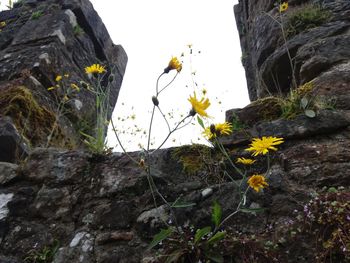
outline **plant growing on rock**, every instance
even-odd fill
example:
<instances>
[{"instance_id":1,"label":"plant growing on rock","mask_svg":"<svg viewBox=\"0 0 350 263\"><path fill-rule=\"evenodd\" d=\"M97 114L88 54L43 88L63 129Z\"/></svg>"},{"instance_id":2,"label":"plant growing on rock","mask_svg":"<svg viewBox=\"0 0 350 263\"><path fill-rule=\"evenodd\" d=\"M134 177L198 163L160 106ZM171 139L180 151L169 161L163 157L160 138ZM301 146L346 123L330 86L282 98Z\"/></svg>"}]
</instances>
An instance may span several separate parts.
<instances>
[{"instance_id":1,"label":"plant growing on rock","mask_svg":"<svg viewBox=\"0 0 350 263\"><path fill-rule=\"evenodd\" d=\"M316 117L318 111L324 109L333 109L329 99L320 98L314 91L313 93L314 85L311 81L302 85L295 90L291 90L288 97L280 100L280 104L282 112L281 117L288 119L293 118L300 114L303 114L308 117L312 118Z\"/></svg>"},{"instance_id":2,"label":"plant growing on rock","mask_svg":"<svg viewBox=\"0 0 350 263\"><path fill-rule=\"evenodd\" d=\"M68 112L67 105L71 102L74 97L76 93L80 91L80 88L74 83L69 83L68 78L69 80L69 74L65 74L61 75L56 75L55 80L56 84L46 89L54 96L57 103L57 108L55 111L55 121L47 138L46 147L49 147L53 138L54 134L58 131L59 127L58 126L59 122L64 115Z\"/></svg>"},{"instance_id":3,"label":"plant growing on rock","mask_svg":"<svg viewBox=\"0 0 350 263\"><path fill-rule=\"evenodd\" d=\"M107 72L104 66L97 64L93 64L85 68L85 72L93 82L93 89L90 88L89 91L93 93L95 96L96 118L96 122L93 135L90 135L83 132L80 132L85 138L84 142L91 151L95 153L104 153L107 149L106 142L105 140L108 124L109 101L110 87L111 83L113 80L113 75L110 75L108 79L108 83L105 88L103 85L103 80L105 77Z\"/></svg>"},{"instance_id":4,"label":"plant growing on rock","mask_svg":"<svg viewBox=\"0 0 350 263\"><path fill-rule=\"evenodd\" d=\"M270 151L277 151L277 146L283 143L283 138L268 136L260 138L254 138L249 148L245 149L249 152L253 152L253 156L263 155L267 159L267 168L265 172L248 174L249 170L240 168L234 161L230 153L221 142L219 138L231 134L233 130L232 124L227 122L219 123L210 123L210 116L208 112L211 103L205 92L200 95L195 91L187 98L190 105L188 113L172 126L161 108L161 96L175 80L182 69L182 64L177 57L172 57L167 66L156 80L155 94L151 99L153 104L149 123L147 143L140 155L140 159L135 159L125 151L120 140L115 124L111 121L117 140L127 156L137 165L146 172L149 186L155 208L160 207L159 202L170 211L171 224L162 217L158 216L166 228L162 229L154 238L150 247L154 247L163 242L168 245L160 257L161 262L179 262L205 260L211 260L215 262L223 262L222 256L215 252L215 248L225 236L225 226L233 216L239 213L251 213L255 214L264 210L260 208L248 208L247 203L247 193L252 190L260 194L268 185L268 178L270 166ZM180 197L174 201L170 201L160 192L154 179L155 170L152 166L152 159L154 155L176 131L185 127L191 123L195 116L203 130L202 134L212 146L205 148L195 147L199 162L204 158L206 164L202 166L184 157L180 150L174 150L173 158L178 158L189 172L210 167L216 161L218 167L222 166L222 174L226 181L231 181L237 189L238 197L237 203L230 209L230 213L223 216L220 204L215 203L213 207L212 218L214 225L198 229L185 227L179 224L175 210L196 205L192 203L183 202ZM168 129L164 139L155 149L151 149L151 138L156 110L160 113ZM177 72L164 87L160 87L160 79L166 76L171 71ZM241 157L241 164L253 166L255 159L249 162ZM215 157L210 153L213 148L218 154L215 160L206 160ZM99 74L104 71L97 66L93 69Z\"/></svg>"},{"instance_id":5,"label":"plant growing on rock","mask_svg":"<svg viewBox=\"0 0 350 263\"><path fill-rule=\"evenodd\" d=\"M24 258L24 262L29 263L47 263L52 262L56 253L59 247L59 243L56 239L51 246L44 246L41 250L37 249L32 249L34 250L29 251L28 255Z\"/></svg>"},{"instance_id":6,"label":"plant growing on rock","mask_svg":"<svg viewBox=\"0 0 350 263\"><path fill-rule=\"evenodd\" d=\"M331 12L322 8L320 5L312 4L306 4L297 9L292 12L287 16L286 25L286 30L287 38L290 38L306 30L314 28L319 26L329 21L331 17Z\"/></svg>"},{"instance_id":7,"label":"plant growing on rock","mask_svg":"<svg viewBox=\"0 0 350 263\"><path fill-rule=\"evenodd\" d=\"M32 21L33 20L36 20L40 18L43 14L44 13L40 10L33 12L31 16Z\"/></svg>"}]
</instances>

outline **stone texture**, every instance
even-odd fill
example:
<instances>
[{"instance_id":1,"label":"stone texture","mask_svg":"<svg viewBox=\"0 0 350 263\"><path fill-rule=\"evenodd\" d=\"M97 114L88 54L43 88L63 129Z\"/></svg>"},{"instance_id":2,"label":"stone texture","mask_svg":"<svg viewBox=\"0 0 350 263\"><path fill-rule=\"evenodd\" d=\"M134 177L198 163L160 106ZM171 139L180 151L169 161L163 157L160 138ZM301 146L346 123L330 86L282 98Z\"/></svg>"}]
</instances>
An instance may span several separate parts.
<instances>
[{"instance_id":1,"label":"stone texture","mask_svg":"<svg viewBox=\"0 0 350 263\"><path fill-rule=\"evenodd\" d=\"M328 71L339 63L349 62L348 35L350 24L349 19L350 6L348 2L335 0L327 1L289 1L289 9L280 16L277 1L266 1L240 0L238 5L234 7L237 25L241 41L243 64L246 70L248 88L250 99L254 100L271 95L285 94L294 87L292 82L293 74L297 85L301 85ZM321 6L324 10L328 10L331 14L330 20L319 26L302 32L288 39L286 43L283 38L281 27L278 23L282 22L286 26L288 19L295 10L302 9L307 3ZM288 48L292 61L288 57L287 50ZM292 70L290 63L294 65Z\"/></svg>"},{"instance_id":2,"label":"stone texture","mask_svg":"<svg viewBox=\"0 0 350 263\"><path fill-rule=\"evenodd\" d=\"M217 149L209 149L212 159L204 159L205 165L189 175L177 153L182 149L191 154L191 147L160 149L149 156L150 168L142 168L125 154L115 153L100 155L90 153L81 149L34 147L30 151L20 148L27 156L17 164L13 164L16 150L21 141L15 135L15 127L12 123L3 130L12 129L11 139L14 143L5 149L0 161L0 261L15 263L31 260L44 251L57 249L52 258L53 263L69 263L160 262L155 255L163 250L147 250L154 233L176 221L184 230L189 226L200 228L212 224L212 205L215 200L221 205L224 217L230 215L238 205L240 193L236 186L244 176L233 169L225 170L233 180L227 180L222 170L228 165L221 158L215 159L218 153ZM246 150L252 137L271 136L283 137L285 142L269 155L271 168L267 171L264 156L257 158L256 165L247 169L247 174L266 173L269 186L259 193L249 189L245 203L246 208L264 208L262 213L239 213L226 222L225 227L235 237L241 238L245 236L276 238L278 229L285 228L287 222L295 220L295 211L303 211L308 201L324 188L344 188L345 196L349 196L350 150L350 118L348 96L349 68L346 31L349 25L349 5L346 1L320 1L337 16L327 24L295 36L287 43L295 56L298 72L297 80L302 82L312 79L315 86L313 92L325 97L335 96L336 103L333 110L319 110L315 119L300 115L288 120L279 118L280 113L274 99L266 98L263 103L256 102L242 109L231 110L226 116L230 122L234 112L244 123L243 129L221 139L233 162L239 157L252 157ZM41 107L51 106L46 87L52 84L60 65L69 70L74 78L87 80L82 68L88 62L101 62L115 64L114 68L108 68L116 77L115 90L110 105L114 105L127 58L121 48L113 45L101 20L87 0L63 0L51 1L25 0L10 11L0 13L0 18L9 21L7 29L0 33L0 96L13 86L24 86L32 91ZM250 96L254 99L266 93L259 85L271 81L269 72L277 71L285 77L285 87L290 81L285 49L280 42L281 35L278 28L263 11L275 16L277 11L272 0L241 1L235 8L243 49L249 52L244 61L247 72ZM284 263L315 262L312 244L308 238L285 244L279 239L277 244L280 252L273 261ZM93 98L83 91L76 100L73 120L88 117L86 109ZM71 115L62 121L63 136L75 136ZM158 191L169 203L192 204L176 208L167 206L156 192L150 190L150 182L154 182ZM72 28L77 22L86 32L79 36L74 35ZM43 8L43 15L36 20L30 19L32 11ZM138 161L141 153L134 152L128 154ZM291 9L304 1L289 1ZM246 258L234 258L235 262L246 262ZM231 259L233 251L222 251ZM37 22L46 24L47 28L40 27ZM3 126L13 122L8 119ZM343 263L343 259L331 261ZM30 72L21 73L24 69Z\"/></svg>"},{"instance_id":3,"label":"stone texture","mask_svg":"<svg viewBox=\"0 0 350 263\"><path fill-rule=\"evenodd\" d=\"M19 177L18 172L18 165L11 163L4 162L0 162L0 185L5 185L10 182L14 180Z\"/></svg>"},{"instance_id":4,"label":"stone texture","mask_svg":"<svg viewBox=\"0 0 350 263\"><path fill-rule=\"evenodd\" d=\"M14 162L19 159L26 157L29 151L29 149L25 142L12 122L10 118L4 117L0 117L0 162Z\"/></svg>"},{"instance_id":5,"label":"stone texture","mask_svg":"<svg viewBox=\"0 0 350 263\"><path fill-rule=\"evenodd\" d=\"M53 139L51 145L58 147L69 148L81 146L80 131L92 134L95 121L95 94L82 87L81 81L92 84L93 80L89 78L85 72L84 68L96 63L104 65L108 71L102 83L106 87L108 75L114 74L111 85L107 120L111 117L119 92L127 62L126 53L120 45L114 45L102 21L88 0L76 1L53 0L45 1L22 1L14 6L15 8L0 13L0 21L6 21L6 26L1 30L0 45L0 92L21 86L27 89L40 106L45 108L49 112L56 113L58 106L64 95L62 88L50 92L46 89L56 85L55 77L59 75L70 74L65 80L68 87L72 82L80 87L80 91L71 96L65 107L65 117L60 118L58 125L61 132L56 136L61 136L56 143ZM41 140L32 140L20 126L21 136L26 137L32 147L45 146L53 124L51 120L43 136L40 136ZM4 108L12 105L1 105L0 97L0 107L4 114L10 117L16 125L23 121L18 114L6 114ZM9 102L16 106L19 100ZM30 133L34 134L37 132L34 128ZM11 137L16 137L15 132ZM57 145L59 140L62 145ZM0 147L4 147L1 142Z\"/></svg>"},{"instance_id":6,"label":"stone texture","mask_svg":"<svg viewBox=\"0 0 350 263\"><path fill-rule=\"evenodd\" d=\"M1 222L0 256L5 260L19 260L35 248L40 249L58 240L60 245L53 262L138 262L150 260L149 253L146 249L151 238L161 227L165 227L164 222L173 222L173 215L169 209L158 200L159 207L155 208L145 175L145 171L129 160L126 155L114 154L97 158L83 151L64 151L50 148L34 150L20 168L14 167L7 169L9 176L19 169L22 175L14 180L7 182L5 188L0 190L0 196L10 196L1 208L6 215ZM349 187L350 151L349 121L341 113L327 111L318 115L318 119L311 119L301 116L294 120L280 120L268 122L261 122L255 126L254 136L273 135L285 137L285 142L273 156L271 168L269 172L269 187L262 193L249 192L246 206L253 208L267 208L266 212L254 215L242 213L232 218L227 227L250 233L264 232L265 224L273 224L292 218L293 210L301 210L303 205L310 199L312 194L325 186L338 186ZM170 201L174 201L179 197L185 203L194 203L194 206L175 209L177 221L181 224L193 224L200 227L210 224L211 218L210 207L215 200L221 204L224 215L228 215L237 203L238 192L234 183L230 182L208 186L200 176L189 176L175 160L171 159L173 148L157 151L152 158L155 181L160 192ZM248 156L244 150L249 140L235 144L235 138L227 138L231 143L227 145L235 149L232 153L233 160L239 156ZM258 160L257 172L264 167L262 160ZM231 177L239 179L238 175L232 172ZM296 262L297 255L288 262ZM135 159L139 153L130 153ZM207 176L218 176L215 173Z\"/></svg>"}]
</instances>

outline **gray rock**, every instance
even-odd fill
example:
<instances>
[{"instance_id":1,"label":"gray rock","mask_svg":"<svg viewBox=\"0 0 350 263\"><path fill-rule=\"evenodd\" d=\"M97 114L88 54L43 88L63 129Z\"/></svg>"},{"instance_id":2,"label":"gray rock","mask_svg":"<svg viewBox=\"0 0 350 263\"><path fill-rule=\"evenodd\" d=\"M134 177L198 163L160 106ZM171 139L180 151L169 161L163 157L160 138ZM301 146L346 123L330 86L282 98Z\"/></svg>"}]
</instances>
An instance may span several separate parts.
<instances>
[{"instance_id":1,"label":"gray rock","mask_svg":"<svg viewBox=\"0 0 350 263\"><path fill-rule=\"evenodd\" d=\"M24 158L28 155L29 150L27 145L12 122L10 118L6 117L0 117L0 162L10 162L15 163Z\"/></svg>"},{"instance_id":2,"label":"gray rock","mask_svg":"<svg viewBox=\"0 0 350 263\"><path fill-rule=\"evenodd\" d=\"M18 165L10 163L2 162L0 162L0 185L5 185L15 179L19 177L18 172Z\"/></svg>"},{"instance_id":3,"label":"gray rock","mask_svg":"<svg viewBox=\"0 0 350 263\"><path fill-rule=\"evenodd\" d=\"M12 199L14 195L13 193L9 193L7 194L1 193L0 196L0 220L3 220L8 216L9 210L7 206L7 205Z\"/></svg>"}]
</instances>

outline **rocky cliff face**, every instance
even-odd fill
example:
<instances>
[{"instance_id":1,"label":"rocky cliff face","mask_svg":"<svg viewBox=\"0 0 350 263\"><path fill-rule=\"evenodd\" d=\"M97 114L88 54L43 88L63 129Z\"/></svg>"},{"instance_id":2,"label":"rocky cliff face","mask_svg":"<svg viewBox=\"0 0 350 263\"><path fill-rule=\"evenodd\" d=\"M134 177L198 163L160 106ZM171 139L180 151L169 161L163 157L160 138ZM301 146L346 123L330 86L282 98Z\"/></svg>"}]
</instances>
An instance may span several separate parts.
<instances>
[{"instance_id":1,"label":"rocky cliff face","mask_svg":"<svg viewBox=\"0 0 350 263\"><path fill-rule=\"evenodd\" d=\"M337 96L339 100L344 101L349 81L348 77L349 67L349 50L350 2L345 0L293 0L289 1L289 8L285 11L279 13L279 1L269 0L256 1L250 0L240 0L234 9L241 41L242 55L242 61L245 68L250 99L255 100L269 95L286 94L289 90L312 80L315 82L318 92L330 96Z\"/></svg>"},{"instance_id":2,"label":"rocky cliff face","mask_svg":"<svg viewBox=\"0 0 350 263\"><path fill-rule=\"evenodd\" d=\"M105 66L107 70L106 79L110 73L114 76L110 91L108 120L111 115L118 96L127 61L127 57L122 47L118 45L114 45L102 21L89 1L65 1L18 1L11 10L1 12L0 19L2 23L0 35L0 104L1 124L0 133L1 161L12 161L19 157L28 153L29 148L47 145L66 148L74 148L81 144L80 130L88 134L92 134L96 117L95 100L95 94L86 88L92 81L85 72L85 67L98 63ZM56 118L64 100L66 100L63 110L57 124ZM79 92L69 92L72 84L79 88ZM62 75L61 80L55 78ZM54 86L55 90L47 90ZM48 144L50 133L52 138Z\"/></svg>"},{"instance_id":3,"label":"rocky cliff face","mask_svg":"<svg viewBox=\"0 0 350 263\"><path fill-rule=\"evenodd\" d=\"M33 148L25 159L17 163L7 161L0 164L0 262L12 263L25 262L145 262L165 262L167 254L175 262L277 262L282 263L295 262L349 262L350 256L350 194L349 189L350 157L350 117L347 106L347 65L346 50L342 54L343 60L327 68L320 67L318 72L311 61L319 62L319 53L323 50L324 61L331 61L329 54L339 49L334 48L327 51L328 43L343 43L348 35L342 25L347 23L348 1L321 1L329 11L339 10L338 17L323 24L295 34L287 43L305 38L309 42L297 47L299 54L308 45L312 45L313 55L305 59L303 75L298 68L297 84L311 80L306 65L313 70L313 82L294 95L316 94L326 95L325 91L331 92L336 98L333 108L316 106L309 109L317 114L312 118L305 113L298 100L287 99L290 111L284 113L285 107L280 98L266 98L255 102L243 109L229 111L228 118L235 124L234 134L222 138L221 142L228 150L230 158L234 161L239 157L252 157L246 150L252 138L267 136L283 137L285 142L270 154L270 170L265 167L265 156L257 157L255 165L247 169L247 174L266 173L269 186L260 192L248 191L244 207L256 211L252 213L240 212L227 221L223 228L227 233L224 239L211 248L205 240L194 243L194 230L211 224L211 207L215 200L221 205L223 217L233 212L238 204L240 194L237 187L242 176L224 160L217 149L198 145L159 150L150 155L149 162L151 176L158 190L169 203L184 204L171 212L158 195L153 196L149 186L148 170L137 162L145 156L137 152L129 154L137 163L124 154L97 155L81 149ZM284 44L280 42L280 30L263 11L276 19L281 15L272 2L273 1L242 1L235 8L239 26L247 23L250 36L242 34L242 47L248 55L247 73L251 98L263 97L265 93L256 84L251 74L263 69L252 64L253 58L258 59L265 69L269 65L279 71L273 74L290 71L289 64L284 61L286 49ZM88 2L83 1L84 5L63 1L57 11L66 19L67 8L86 22L99 21ZM93 46L99 45L75 61L84 60L88 55L89 61L116 59L122 64L124 56L109 56L112 46L99 44L106 34L92 41ZM174 226L175 221L185 232L166 241L155 250L146 250L152 237L168 224ZM82 68L86 63L70 65L67 61L67 67L76 67L79 78L85 78ZM300 1L290 1L288 11L299 8ZM51 73L48 86L55 84L56 71ZM315 32L327 32L327 37L315 36ZM55 35L55 40L65 52L66 48ZM337 31L329 31L332 25L342 27ZM22 85L26 87L33 77L29 76ZM66 37L67 42L76 41L76 36ZM293 84L289 77L289 85L282 85L288 90ZM27 1L29 10L29 3L37 6L41 2ZM90 34L85 40L89 43L92 32L85 29ZM13 84L10 80L3 80L4 85ZM31 46L31 42L23 45L24 49ZM217 253L215 257L209 254L213 251ZM275 32L269 38L267 32ZM3 61L5 68L10 67ZM227 174L234 180L229 180Z\"/></svg>"}]
</instances>

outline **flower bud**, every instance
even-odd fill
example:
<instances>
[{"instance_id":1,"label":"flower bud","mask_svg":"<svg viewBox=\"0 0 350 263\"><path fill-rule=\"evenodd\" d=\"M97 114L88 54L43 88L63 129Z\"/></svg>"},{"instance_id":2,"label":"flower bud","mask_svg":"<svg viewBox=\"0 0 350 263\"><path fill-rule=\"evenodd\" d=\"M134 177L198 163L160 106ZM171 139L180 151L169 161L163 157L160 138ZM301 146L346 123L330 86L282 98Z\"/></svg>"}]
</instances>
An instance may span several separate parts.
<instances>
[{"instance_id":1,"label":"flower bud","mask_svg":"<svg viewBox=\"0 0 350 263\"><path fill-rule=\"evenodd\" d=\"M108 78L108 80L110 83L113 82L114 78L114 74L110 74Z\"/></svg>"},{"instance_id":2,"label":"flower bud","mask_svg":"<svg viewBox=\"0 0 350 263\"><path fill-rule=\"evenodd\" d=\"M196 111L192 108L189 113L189 115L193 117L194 116L196 115Z\"/></svg>"},{"instance_id":3,"label":"flower bud","mask_svg":"<svg viewBox=\"0 0 350 263\"><path fill-rule=\"evenodd\" d=\"M158 106L159 105L159 101L156 96L152 96L152 101L155 106Z\"/></svg>"}]
</instances>

